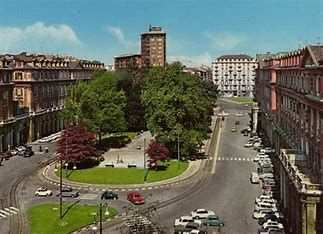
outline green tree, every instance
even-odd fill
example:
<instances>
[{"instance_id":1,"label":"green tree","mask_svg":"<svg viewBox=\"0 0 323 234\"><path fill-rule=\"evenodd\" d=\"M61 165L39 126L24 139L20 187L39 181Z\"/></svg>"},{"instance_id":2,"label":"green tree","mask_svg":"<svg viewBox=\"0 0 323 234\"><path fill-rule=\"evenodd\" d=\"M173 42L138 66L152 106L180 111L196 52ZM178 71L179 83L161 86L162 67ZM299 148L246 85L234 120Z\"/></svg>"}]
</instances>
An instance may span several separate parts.
<instances>
[{"instance_id":1,"label":"green tree","mask_svg":"<svg viewBox=\"0 0 323 234\"><path fill-rule=\"evenodd\" d=\"M147 75L142 96L142 100L145 110L145 118L147 122L147 127L157 138L161 142L174 152L176 152L176 143L179 135L181 149L181 156L187 156L194 152L197 147L201 145L203 140L207 138L207 135L211 121L211 116L213 113L212 101L205 89L201 80L189 74L183 73L181 63L177 63L169 65L165 68L152 68Z\"/></svg>"},{"instance_id":2,"label":"green tree","mask_svg":"<svg viewBox=\"0 0 323 234\"><path fill-rule=\"evenodd\" d=\"M143 85L144 77L144 71L141 69L136 69L136 70L124 72L124 71L119 74L120 78L118 82L118 87L124 91L127 98L127 103L125 109L125 116L128 126L128 131L139 131L145 129L144 108L141 102L141 94Z\"/></svg>"},{"instance_id":3,"label":"green tree","mask_svg":"<svg viewBox=\"0 0 323 234\"><path fill-rule=\"evenodd\" d=\"M72 124L77 124L81 121L82 117L81 105L82 101L82 97L83 95L87 90L89 86L86 82L82 81L81 81L70 87L72 88L68 89L68 96L64 104L65 107L61 114L63 118Z\"/></svg>"},{"instance_id":4,"label":"green tree","mask_svg":"<svg viewBox=\"0 0 323 234\"><path fill-rule=\"evenodd\" d=\"M112 133L126 130L127 125L126 123L124 109L126 105L126 97L123 91L118 90L117 87L118 77L116 73L106 73L100 72L95 75L94 80L90 83L88 88L82 97L81 108L82 117L84 121L89 127L92 131L96 132L99 138L99 143L101 143L102 135L108 133Z\"/></svg>"}]
</instances>

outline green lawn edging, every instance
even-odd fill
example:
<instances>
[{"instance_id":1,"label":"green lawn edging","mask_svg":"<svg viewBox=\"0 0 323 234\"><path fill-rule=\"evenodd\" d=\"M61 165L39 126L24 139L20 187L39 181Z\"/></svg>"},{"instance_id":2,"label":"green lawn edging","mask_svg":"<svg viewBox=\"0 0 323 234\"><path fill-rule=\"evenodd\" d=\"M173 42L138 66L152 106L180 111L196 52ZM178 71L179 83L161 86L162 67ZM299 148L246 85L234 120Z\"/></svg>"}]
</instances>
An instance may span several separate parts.
<instances>
[{"instance_id":1,"label":"green lawn edging","mask_svg":"<svg viewBox=\"0 0 323 234\"><path fill-rule=\"evenodd\" d=\"M62 173L65 178L71 181L92 184L111 184L115 185L124 184L143 184L146 170L142 168L111 168L95 167L95 168L75 170L68 174L70 175L66 178L67 173ZM168 167L164 170L154 171L156 170L149 170L146 182L155 182L169 179L177 176L183 173L188 167L189 163L185 161L178 162L177 160L173 160L168 162Z\"/></svg>"},{"instance_id":2,"label":"green lawn edging","mask_svg":"<svg viewBox=\"0 0 323 234\"><path fill-rule=\"evenodd\" d=\"M80 228L93 223L94 221L94 213L97 213L99 207L91 205L70 204L64 204L63 212L67 211L63 219L59 218L59 203L47 203L45 204L36 205L28 209L27 214L30 230L30 234L67 234L77 230ZM109 215L104 218L106 219L110 219L114 217L118 212L112 207L108 207Z\"/></svg>"}]
</instances>

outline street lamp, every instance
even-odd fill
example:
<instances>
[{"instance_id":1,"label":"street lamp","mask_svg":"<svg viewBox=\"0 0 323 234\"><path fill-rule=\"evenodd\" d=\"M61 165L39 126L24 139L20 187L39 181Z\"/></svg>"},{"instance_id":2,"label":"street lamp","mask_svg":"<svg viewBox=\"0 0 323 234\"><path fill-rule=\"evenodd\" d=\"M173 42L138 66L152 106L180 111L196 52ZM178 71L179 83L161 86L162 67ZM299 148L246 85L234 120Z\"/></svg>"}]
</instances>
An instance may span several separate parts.
<instances>
[{"instance_id":1,"label":"street lamp","mask_svg":"<svg viewBox=\"0 0 323 234\"><path fill-rule=\"evenodd\" d=\"M65 176L67 179L68 175L68 163L67 162L64 164L65 168Z\"/></svg>"},{"instance_id":2,"label":"street lamp","mask_svg":"<svg viewBox=\"0 0 323 234\"><path fill-rule=\"evenodd\" d=\"M180 144L179 137L179 133L177 130L177 152L178 166L178 170L180 165L180 163L179 165L180 161Z\"/></svg>"},{"instance_id":3,"label":"street lamp","mask_svg":"<svg viewBox=\"0 0 323 234\"><path fill-rule=\"evenodd\" d=\"M102 216L103 212L103 207L102 203L103 199L103 196L101 196L99 207L99 221L100 229L99 227L100 233L101 234L102 234L103 229L102 224L103 214ZM109 215L109 211L107 209L104 213L105 215ZM107 207L107 203L105 203L105 210Z\"/></svg>"},{"instance_id":4,"label":"street lamp","mask_svg":"<svg viewBox=\"0 0 323 234\"><path fill-rule=\"evenodd\" d=\"M62 205L62 180L63 174L62 176L63 165L63 161L61 157L59 161L60 161L60 190L59 194L60 200L60 218L61 220L63 216ZM59 170L56 168L53 170L56 172Z\"/></svg>"}]
</instances>

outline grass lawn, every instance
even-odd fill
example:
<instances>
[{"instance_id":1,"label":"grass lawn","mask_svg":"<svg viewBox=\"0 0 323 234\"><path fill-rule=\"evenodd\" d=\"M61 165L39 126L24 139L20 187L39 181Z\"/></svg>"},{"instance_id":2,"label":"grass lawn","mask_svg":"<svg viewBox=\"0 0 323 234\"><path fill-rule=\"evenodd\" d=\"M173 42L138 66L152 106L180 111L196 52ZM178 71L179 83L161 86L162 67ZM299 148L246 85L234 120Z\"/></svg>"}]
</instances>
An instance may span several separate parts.
<instances>
[{"instance_id":1,"label":"grass lawn","mask_svg":"<svg viewBox=\"0 0 323 234\"><path fill-rule=\"evenodd\" d=\"M140 184L144 183L145 170L137 168L103 168L95 167L95 168L76 170L71 173L68 177L69 180L78 182L96 184ZM188 162L184 162L180 161L178 167L178 163L175 159L169 162L169 165L166 170L155 171L153 170L149 170L147 182L152 182L159 181L171 178L181 174L186 170L188 166ZM67 175L63 171L63 176Z\"/></svg>"},{"instance_id":2,"label":"grass lawn","mask_svg":"<svg viewBox=\"0 0 323 234\"><path fill-rule=\"evenodd\" d=\"M230 100L245 104L252 103L253 103L253 98L247 97L229 97Z\"/></svg>"},{"instance_id":3,"label":"grass lawn","mask_svg":"<svg viewBox=\"0 0 323 234\"><path fill-rule=\"evenodd\" d=\"M62 220L59 217L59 203L48 203L31 207L27 212L28 220L30 227L30 234L67 234L72 232L83 226L90 224L94 222L94 218L93 213L96 213L98 209L97 206L84 205L76 204L75 205L69 204L64 204L63 212L70 208ZM117 211L113 208L109 208L109 215L105 218L110 218L116 215Z\"/></svg>"}]
</instances>

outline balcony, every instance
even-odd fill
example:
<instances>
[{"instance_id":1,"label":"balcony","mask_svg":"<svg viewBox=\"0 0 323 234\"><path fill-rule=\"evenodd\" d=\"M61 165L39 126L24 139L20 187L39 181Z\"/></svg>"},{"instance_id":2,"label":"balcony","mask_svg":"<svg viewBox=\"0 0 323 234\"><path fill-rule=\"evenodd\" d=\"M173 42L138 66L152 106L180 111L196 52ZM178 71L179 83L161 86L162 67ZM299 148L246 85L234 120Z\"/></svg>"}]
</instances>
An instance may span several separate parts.
<instances>
[{"instance_id":1,"label":"balcony","mask_svg":"<svg viewBox=\"0 0 323 234\"><path fill-rule=\"evenodd\" d=\"M279 158L292 183L294 184L299 193L305 194L316 195L322 195L322 188L323 188L321 184L316 184L311 182L311 180L309 176L310 174L309 170L306 165L306 159L305 155L300 152L296 150L290 149L281 149L280 152Z\"/></svg>"}]
</instances>

